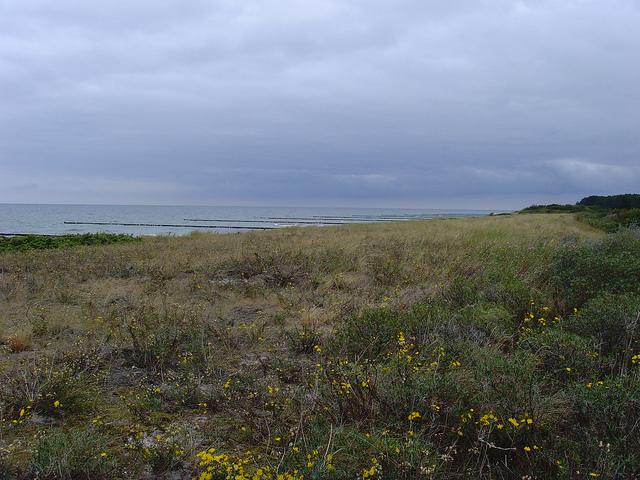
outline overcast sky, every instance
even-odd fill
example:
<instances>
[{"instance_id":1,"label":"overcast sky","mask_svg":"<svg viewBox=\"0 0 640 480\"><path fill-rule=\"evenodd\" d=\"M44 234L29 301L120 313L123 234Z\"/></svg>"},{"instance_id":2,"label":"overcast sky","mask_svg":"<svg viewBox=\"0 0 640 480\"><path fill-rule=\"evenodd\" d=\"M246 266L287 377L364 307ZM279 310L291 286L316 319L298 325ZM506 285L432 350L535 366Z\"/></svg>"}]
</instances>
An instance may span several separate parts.
<instances>
[{"instance_id":1,"label":"overcast sky","mask_svg":"<svg viewBox=\"0 0 640 480\"><path fill-rule=\"evenodd\" d=\"M586 194L640 192L640 0L437 0L138 0L116 1L64 0L0 0L0 202L391 206L515 208L536 202L574 202Z\"/></svg>"}]
</instances>

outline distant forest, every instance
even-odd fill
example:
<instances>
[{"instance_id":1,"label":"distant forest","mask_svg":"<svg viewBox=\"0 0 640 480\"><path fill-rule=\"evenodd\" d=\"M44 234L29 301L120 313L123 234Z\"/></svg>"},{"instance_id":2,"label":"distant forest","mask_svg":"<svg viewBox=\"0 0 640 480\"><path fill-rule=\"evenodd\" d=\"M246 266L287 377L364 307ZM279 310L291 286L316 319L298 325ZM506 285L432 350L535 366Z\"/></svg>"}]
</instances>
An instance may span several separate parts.
<instances>
[{"instance_id":1,"label":"distant forest","mask_svg":"<svg viewBox=\"0 0 640 480\"><path fill-rule=\"evenodd\" d=\"M579 201L576 205L583 206L598 206L604 208L640 208L640 194L620 194L622 195L600 196L588 196Z\"/></svg>"}]
</instances>

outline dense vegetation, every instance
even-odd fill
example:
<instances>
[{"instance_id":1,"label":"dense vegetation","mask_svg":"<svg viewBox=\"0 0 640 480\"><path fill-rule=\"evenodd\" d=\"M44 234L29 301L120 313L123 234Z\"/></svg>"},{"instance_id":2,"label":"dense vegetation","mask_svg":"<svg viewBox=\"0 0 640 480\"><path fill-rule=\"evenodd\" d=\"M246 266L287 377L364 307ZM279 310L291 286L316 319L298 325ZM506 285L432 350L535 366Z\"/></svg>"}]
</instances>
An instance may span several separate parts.
<instances>
[{"instance_id":1,"label":"dense vegetation","mask_svg":"<svg viewBox=\"0 0 640 480\"><path fill-rule=\"evenodd\" d=\"M609 232L613 232L621 228L631 227L640 225L640 194L624 194L623 195L601 196L593 196L585 197L574 205L551 204L547 205L534 205L523 209L520 213L577 213L576 219L596 228Z\"/></svg>"},{"instance_id":2,"label":"dense vegetation","mask_svg":"<svg viewBox=\"0 0 640 480\"><path fill-rule=\"evenodd\" d=\"M596 206L604 208L627 209L635 208L636 209L640 208L640 194L620 194L622 195L600 196L589 196L582 199L576 205L585 206Z\"/></svg>"},{"instance_id":3,"label":"dense vegetation","mask_svg":"<svg viewBox=\"0 0 640 480\"><path fill-rule=\"evenodd\" d=\"M636 478L640 465L640 232L628 228L606 236L566 215L513 215L483 218L306 229L297 228L230 236L201 234L186 238L155 238L129 244L0 255L0 319L4 341L0 364L0 478L132 478L271 479Z\"/></svg>"},{"instance_id":4,"label":"dense vegetation","mask_svg":"<svg viewBox=\"0 0 640 480\"><path fill-rule=\"evenodd\" d=\"M620 228L640 226L640 208L633 209L591 209L582 211L577 214L576 218L581 221L594 227L609 232L614 232Z\"/></svg>"},{"instance_id":5,"label":"dense vegetation","mask_svg":"<svg viewBox=\"0 0 640 480\"><path fill-rule=\"evenodd\" d=\"M546 205L534 205L527 207L520 212L525 213L573 213L580 212L585 210L584 208L578 205L562 204L548 204Z\"/></svg>"},{"instance_id":6,"label":"dense vegetation","mask_svg":"<svg viewBox=\"0 0 640 480\"><path fill-rule=\"evenodd\" d=\"M58 236L36 235L6 236L0 236L0 252L17 251L23 251L37 249L67 248L84 245L104 245L114 243L132 242L137 240L135 237L123 234L96 233L94 234L71 234Z\"/></svg>"}]
</instances>

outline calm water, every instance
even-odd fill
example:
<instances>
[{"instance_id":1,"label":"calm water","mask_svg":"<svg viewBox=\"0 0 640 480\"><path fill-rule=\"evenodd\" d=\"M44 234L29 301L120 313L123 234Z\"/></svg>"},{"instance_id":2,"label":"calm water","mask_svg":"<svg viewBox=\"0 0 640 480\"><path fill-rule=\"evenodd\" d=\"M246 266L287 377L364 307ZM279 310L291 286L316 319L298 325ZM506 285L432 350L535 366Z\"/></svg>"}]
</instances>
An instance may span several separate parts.
<instances>
[{"instance_id":1,"label":"calm water","mask_svg":"<svg viewBox=\"0 0 640 480\"><path fill-rule=\"evenodd\" d=\"M28 233L53 234L98 232L124 233L137 235L186 234L196 230L215 232L233 232L259 228L276 228L293 225L316 226L335 224L380 221L403 221L415 219L443 218L484 215L493 212L481 210L446 210L365 208L258 207L171 206L57 205L0 204L0 234Z\"/></svg>"}]
</instances>

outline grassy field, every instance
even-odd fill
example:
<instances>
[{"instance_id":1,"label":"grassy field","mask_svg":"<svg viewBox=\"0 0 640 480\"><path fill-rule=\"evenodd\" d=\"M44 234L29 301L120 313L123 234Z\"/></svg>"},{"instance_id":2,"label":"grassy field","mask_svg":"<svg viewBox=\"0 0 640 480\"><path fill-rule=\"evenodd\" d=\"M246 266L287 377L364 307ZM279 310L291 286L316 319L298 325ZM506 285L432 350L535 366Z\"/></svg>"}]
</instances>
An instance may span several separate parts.
<instances>
[{"instance_id":1,"label":"grassy field","mask_svg":"<svg viewBox=\"0 0 640 480\"><path fill-rule=\"evenodd\" d=\"M606 235L568 215L527 214L466 219L289 229L229 235L196 234L182 238L152 238L120 244L0 253L0 478L79 479L143 478L266 479L633 478L640 469L640 319L640 234L632 230Z\"/></svg>"},{"instance_id":2,"label":"grassy field","mask_svg":"<svg viewBox=\"0 0 640 480\"><path fill-rule=\"evenodd\" d=\"M640 195L634 194L627 194L602 197L594 196L584 198L576 204L567 204L533 205L524 209L519 213L575 213L577 218L580 222L610 233L615 232L620 228L640 228Z\"/></svg>"}]
</instances>

